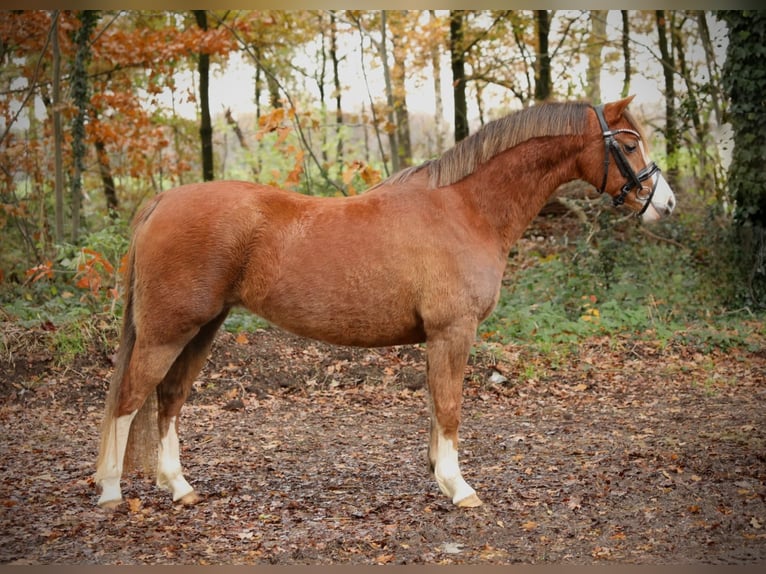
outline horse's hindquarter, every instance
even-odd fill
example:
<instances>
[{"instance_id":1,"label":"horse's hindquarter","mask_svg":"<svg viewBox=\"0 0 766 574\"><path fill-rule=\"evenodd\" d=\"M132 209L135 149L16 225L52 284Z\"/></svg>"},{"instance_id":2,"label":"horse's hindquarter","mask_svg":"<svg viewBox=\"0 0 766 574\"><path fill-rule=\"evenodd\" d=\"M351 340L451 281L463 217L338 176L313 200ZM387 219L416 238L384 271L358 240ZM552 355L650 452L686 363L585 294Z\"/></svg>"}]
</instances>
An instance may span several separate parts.
<instances>
[{"instance_id":1,"label":"horse's hindquarter","mask_svg":"<svg viewBox=\"0 0 766 574\"><path fill-rule=\"evenodd\" d=\"M194 329L214 318L226 308L239 302L235 292L248 259L253 230L264 217L253 200L260 192L269 189L242 182L213 182L178 187L159 194L136 218L133 239L135 254L134 284L135 320L139 332L156 340L172 339L179 330Z\"/></svg>"},{"instance_id":2,"label":"horse's hindquarter","mask_svg":"<svg viewBox=\"0 0 766 574\"><path fill-rule=\"evenodd\" d=\"M403 193L383 189L354 198L333 200L310 198L299 200L301 213L279 230L269 229L268 236L281 232L283 244L278 256L278 272L266 296L259 300L244 301L245 305L272 322L298 334L339 344L374 346L424 342L428 330L459 315L483 319L495 304L504 262L497 257L495 245L487 242L483 234L458 221L462 214L450 210L444 202L434 203L426 192ZM249 266L256 277L259 269Z\"/></svg>"}]
</instances>

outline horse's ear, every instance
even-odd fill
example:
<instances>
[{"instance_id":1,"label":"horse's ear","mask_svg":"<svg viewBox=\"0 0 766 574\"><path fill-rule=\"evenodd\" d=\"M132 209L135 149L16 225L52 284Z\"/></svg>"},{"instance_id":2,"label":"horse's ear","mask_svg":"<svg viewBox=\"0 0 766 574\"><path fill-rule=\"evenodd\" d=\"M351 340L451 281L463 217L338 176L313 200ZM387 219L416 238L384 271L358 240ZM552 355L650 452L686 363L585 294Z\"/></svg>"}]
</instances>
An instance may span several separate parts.
<instances>
[{"instance_id":1,"label":"horse's ear","mask_svg":"<svg viewBox=\"0 0 766 574\"><path fill-rule=\"evenodd\" d=\"M622 99L604 105L604 109L606 117L612 120L615 120L622 116L624 112L635 97L635 94Z\"/></svg>"}]
</instances>

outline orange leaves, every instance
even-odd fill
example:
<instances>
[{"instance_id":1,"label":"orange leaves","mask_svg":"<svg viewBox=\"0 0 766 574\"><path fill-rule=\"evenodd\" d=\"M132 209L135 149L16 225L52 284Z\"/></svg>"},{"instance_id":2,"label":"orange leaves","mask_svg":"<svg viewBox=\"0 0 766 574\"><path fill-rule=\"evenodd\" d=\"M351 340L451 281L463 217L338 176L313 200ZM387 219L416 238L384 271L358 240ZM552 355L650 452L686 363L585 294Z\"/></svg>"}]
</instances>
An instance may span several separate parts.
<instances>
[{"instance_id":1,"label":"orange leaves","mask_svg":"<svg viewBox=\"0 0 766 574\"><path fill-rule=\"evenodd\" d=\"M354 161L349 163L344 167L342 175L342 181L347 187L347 193L350 195L357 195L357 190L352 183L357 174L368 188L380 182L382 178L380 171L373 168L368 164L361 161Z\"/></svg>"},{"instance_id":2,"label":"orange leaves","mask_svg":"<svg viewBox=\"0 0 766 574\"><path fill-rule=\"evenodd\" d=\"M54 276L52 261L46 259L46 261L31 268L26 271L25 275L27 282L32 283L38 282L42 279L52 279Z\"/></svg>"},{"instance_id":3,"label":"orange leaves","mask_svg":"<svg viewBox=\"0 0 766 574\"><path fill-rule=\"evenodd\" d=\"M93 48L97 57L124 67L140 65L150 67L155 65L163 66L190 55L202 53L213 55L227 56L236 46L236 41L227 28L212 28L206 31L194 26L185 28L175 25L157 27L141 26L112 27L99 37Z\"/></svg>"},{"instance_id":4,"label":"orange leaves","mask_svg":"<svg viewBox=\"0 0 766 574\"><path fill-rule=\"evenodd\" d=\"M77 256L73 282L74 286L87 291L90 296L97 298L104 296L110 299L115 299L119 296L117 290L113 285L116 277L115 268L105 255L91 248L82 248ZM51 260L47 260L25 271L25 276L27 284L32 284L44 280L53 280L55 275L54 265ZM120 264L119 272L124 272L127 257L122 257ZM64 268L71 269L71 264L63 261ZM71 298L71 293L64 292L62 296Z\"/></svg>"},{"instance_id":5,"label":"orange leaves","mask_svg":"<svg viewBox=\"0 0 766 574\"><path fill-rule=\"evenodd\" d=\"M101 254L94 250L87 248L83 248L81 252L81 257L77 267L77 273L75 277L75 285L82 289L88 289L94 297L100 292L105 276L111 276L114 272L114 268L108 260Z\"/></svg>"},{"instance_id":6,"label":"orange leaves","mask_svg":"<svg viewBox=\"0 0 766 574\"><path fill-rule=\"evenodd\" d=\"M273 142L274 149L293 164L282 183L278 181L281 172L277 171L273 172L274 179L271 185L298 186L304 169L303 165L305 154L304 150L290 142L288 138L293 132L293 127L288 122L296 121L296 111L292 108L288 109L281 107L274 109L270 112L261 116L258 121L259 128L256 134L256 139L261 142L269 134L276 133L276 137Z\"/></svg>"},{"instance_id":7,"label":"orange leaves","mask_svg":"<svg viewBox=\"0 0 766 574\"><path fill-rule=\"evenodd\" d=\"M259 141L262 140L265 134L277 131L278 133L277 143L283 143L291 130L290 125L285 125L285 122L294 120L296 111L292 108L288 110L282 107L274 109L270 112L259 117L258 121L259 129L255 136Z\"/></svg>"}]
</instances>

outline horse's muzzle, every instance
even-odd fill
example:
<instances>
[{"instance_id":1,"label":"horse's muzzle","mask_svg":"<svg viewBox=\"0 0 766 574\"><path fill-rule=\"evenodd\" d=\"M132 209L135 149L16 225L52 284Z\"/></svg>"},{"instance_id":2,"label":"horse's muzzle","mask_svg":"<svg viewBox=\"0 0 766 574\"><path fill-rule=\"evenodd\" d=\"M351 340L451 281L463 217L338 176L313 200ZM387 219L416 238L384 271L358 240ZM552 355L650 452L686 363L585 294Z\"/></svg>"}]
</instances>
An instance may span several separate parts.
<instances>
[{"instance_id":1,"label":"horse's muzzle","mask_svg":"<svg viewBox=\"0 0 766 574\"><path fill-rule=\"evenodd\" d=\"M654 177L653 190L648 200L649 204L643 211L641 216L643 222L649 223L670 215L676 206L676 202L675 195L660 171Z\"/></svg>"}]
</instances>

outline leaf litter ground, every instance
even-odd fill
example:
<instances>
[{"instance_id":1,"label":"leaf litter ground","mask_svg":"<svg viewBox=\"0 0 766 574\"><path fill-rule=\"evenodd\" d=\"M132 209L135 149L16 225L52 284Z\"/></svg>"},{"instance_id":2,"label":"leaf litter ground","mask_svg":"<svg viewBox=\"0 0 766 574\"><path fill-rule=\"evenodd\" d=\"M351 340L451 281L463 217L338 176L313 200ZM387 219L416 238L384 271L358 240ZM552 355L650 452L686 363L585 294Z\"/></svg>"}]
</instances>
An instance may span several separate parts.
<instances>
[{"instance_id":1,"label":"leaf litter ground","mask_svg":"<svg viewBox=\"0 0 766 574\"><path fill-rule=\"evenodd\" d=\"M271 328L243 335L220 333L208 364L196 383L181 418L182 463L203 501L192 507L177 506L140 473L130 474L124 484L125 504L114 513L99 510L93 476L102 406L111 362L97 354L64 367L55 365L32 331L11 333L20 342L0 363L0 564L184 564L354 564L661 563L755 564L766 561L766 351L701 352L689 347L659 347L633 341L590 340L571 355L554 359L516 347L479 344L466 371L461 452L464 473L486 503L470 511L453 507L440 493L426 466L427 422L423 347L348 349L300 339Z\"/></svg>"}]
</instances>

